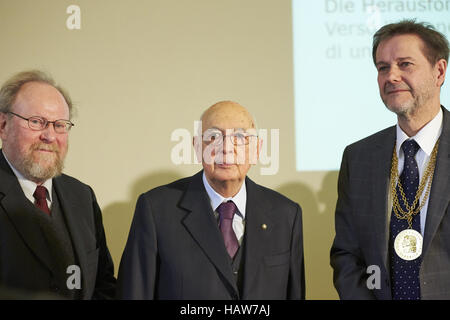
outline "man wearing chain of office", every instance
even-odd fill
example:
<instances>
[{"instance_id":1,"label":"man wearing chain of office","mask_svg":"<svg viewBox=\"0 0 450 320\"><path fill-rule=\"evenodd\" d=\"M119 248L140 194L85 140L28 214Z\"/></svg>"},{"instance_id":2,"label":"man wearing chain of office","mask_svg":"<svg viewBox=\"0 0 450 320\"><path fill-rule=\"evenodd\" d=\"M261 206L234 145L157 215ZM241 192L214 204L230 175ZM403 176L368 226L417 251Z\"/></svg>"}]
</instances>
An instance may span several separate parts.
<instances>
[{"instance_id":1,"label":"man wearing chain of office","mask_svg":"<svg viewBox=\"0 0 450 320\"><path fill-rule=\"evenodd\" d=\"M375 33L373 41L373 60L378 72L378 85L381 98L388 109L397 115L397 125L386 129L348 146L344 152L338 182L338 198L335 216L336 235L331 250L331 264L334 270L334 284L341 299L392 299L397 300L450 299L450 112L441 105L440 94L445 78L449 55L448 40L430 25L412 20L405 20L386 25ZM368 286L368 267L379 266L380 287Z\"/></svg>"}]
</instances>

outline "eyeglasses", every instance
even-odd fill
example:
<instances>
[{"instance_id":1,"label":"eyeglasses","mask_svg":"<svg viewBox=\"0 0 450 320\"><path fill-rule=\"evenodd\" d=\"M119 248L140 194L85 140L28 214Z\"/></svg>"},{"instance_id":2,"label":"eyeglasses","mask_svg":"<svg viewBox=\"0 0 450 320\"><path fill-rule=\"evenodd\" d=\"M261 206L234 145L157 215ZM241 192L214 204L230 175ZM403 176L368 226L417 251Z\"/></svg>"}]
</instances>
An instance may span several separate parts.
<instances>
[{"instance_id":1,"label":"eyeglasses","mask_svg":"<svg viewBox=\"0 0 450 320\"><path fill-rule=\"evenodd\" d=\"M53 124L53 125L55 132L60 133L68 133L70 130L74 125L71 121L65 120L59 119L61 120L49 121L42 117L37 116L33 116L29 118L26 118L20 115L13 112L8 111L7 113L9 113L27 121L28 123L29 128L36 131L40 131L46 129L50 123Z\"/></svg>"},{"instance_id":2,"label":"eyeglasses","mask_svg":"<svg viewBox=\"0 0 450 320\"><path fill-rule=\"evenodd\" d=\"M203 141L208 144L212 143L217 144L222 144L225 138L229 137L231 142L235 145L239 146L240 145L248 145L251 137L257 137L257 135L255 135L249 134L245 132L232 132L234 133L228 135L224 135L221 131L215 130L216 131L211 131L207 130L202 136L203 137Z\"/></svg>"}]
</instances>

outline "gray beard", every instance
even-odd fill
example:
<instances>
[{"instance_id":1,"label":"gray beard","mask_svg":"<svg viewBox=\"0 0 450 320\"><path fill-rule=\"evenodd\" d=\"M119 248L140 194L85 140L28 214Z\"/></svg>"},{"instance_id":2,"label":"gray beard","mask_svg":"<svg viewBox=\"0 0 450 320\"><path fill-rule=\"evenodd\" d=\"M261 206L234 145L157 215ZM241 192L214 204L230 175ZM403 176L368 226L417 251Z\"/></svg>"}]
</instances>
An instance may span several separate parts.
<instances>
[{"instance_id":1,"label":"gray beard","mask_svg":"<svg viewBox=\"0 0 450 320\"><path fill-rule=\"evenodd\" d=\"M391 111L395 113L397 116L401 117L406 118L411 115L415 114L418 109L420 104L418 100L415 99L412 103L408 103L399 107L392 107L385 103L386 107Z\"/></svg>"},{"instance_id":2,"label":"gray beard","mask_svg":"<svg viewBox=\"0 0 450 320\"><path fill-rule=\"evenodd\" d=\"M42 182L55 177L61 175L62 171L64 167L64 159L61 159L58 153L55 158L52 165L44 167L38 162L34 161L32 155L30 154L20 160L18 170L28 179L35 182Z\"/></svg>"},{"instance_id":3,"label":"gray beard","mask_svg":"<svg viewBox=\"0 0 450 320\"><path fill-rule=\"evenodd\" d=\"M29 179L33 181L45 181L55 177L61 175L63 168L63 162L56 160L55 165L45 168L41 167L39 163L32 163L28 164L25 160L24 167L25 176L28 176Z\"/></svg>"},{"instance_id":4,"label":"gray beard","mask_svg":"<svg viewBox=\"0 0 450 320\"><path fill-rule=\"evenodd\" d=\"M393 112L398 116L406 119L417 113L419 109L431 100L433 95L431 91L432 83L430 78L420 92L415 91L413 96L413 100L404 104L399 107L395 107L389 106L383 99L383 102L388 109Z\"/></svg>"}]
</instances>

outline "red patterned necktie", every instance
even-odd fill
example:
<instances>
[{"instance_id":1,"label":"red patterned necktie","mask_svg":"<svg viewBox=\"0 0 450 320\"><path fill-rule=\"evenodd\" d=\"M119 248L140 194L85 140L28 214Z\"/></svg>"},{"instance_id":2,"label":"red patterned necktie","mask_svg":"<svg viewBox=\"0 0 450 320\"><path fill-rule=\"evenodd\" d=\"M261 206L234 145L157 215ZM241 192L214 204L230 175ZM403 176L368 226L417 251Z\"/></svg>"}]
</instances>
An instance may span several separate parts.
<instances>
[{"instance_id":1,"label":"red patterned necktie","mask_svg":"<svg viewBox=\"0 0 450 320\"><path fill-rule=\"evenodd\" d=\"M239 247L239 243L232 227L233 218L237 208L233 201L229 201L221 204L217 209L218 214L219 212L219 227L224 238L225 246L230 257L233 258L235 255Z\"/></svg>"},{"instance_id":2,"label":"red patterned necktie","mask_svg":"<svg viewBox=\"0 0 450 320\"><path fill-rule=\"evenodd\" d=\"M47 203L46 197L47 193L47 189L43 186L37 186L37 187L33 195L36 200L34 205L49 215L51 214Z\"/></svg>"}]
</instances>

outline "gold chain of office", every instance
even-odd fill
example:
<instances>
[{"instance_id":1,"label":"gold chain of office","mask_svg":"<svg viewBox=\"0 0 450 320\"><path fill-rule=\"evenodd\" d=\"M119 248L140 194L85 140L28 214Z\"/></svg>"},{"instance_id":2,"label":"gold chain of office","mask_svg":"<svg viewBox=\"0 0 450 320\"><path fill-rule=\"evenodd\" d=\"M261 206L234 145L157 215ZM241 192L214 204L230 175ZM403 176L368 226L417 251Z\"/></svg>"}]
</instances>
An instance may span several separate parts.
<instances>
[{"instance_id":1,"label":"gold chain of office","mask_svg":"<svg viewBox=\"0 0 450 320\"><path fill-rule=\"evenodd\" d=\"M393 201L393 211L398 219L406 219L411 230L412 228L412 222L413 216L420 212L427 200L429 196L436 163L436 157L438 149L439 139L435 145L432 152L423 176L416 193L414 201L410 207L409 205L404 192L403 187L400 181L398 173L398 160L396 150L396 146L394 146L391 169L391 193ZM403 210L400 204L400 200L397 196L396 187L398 183L398 188L401 195L401 199L407 211ZM417 204L427 184L427 187L422 201L418 207Z\"/></svg>"}]
</instances>

